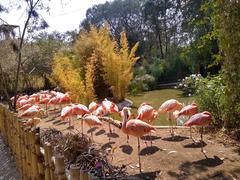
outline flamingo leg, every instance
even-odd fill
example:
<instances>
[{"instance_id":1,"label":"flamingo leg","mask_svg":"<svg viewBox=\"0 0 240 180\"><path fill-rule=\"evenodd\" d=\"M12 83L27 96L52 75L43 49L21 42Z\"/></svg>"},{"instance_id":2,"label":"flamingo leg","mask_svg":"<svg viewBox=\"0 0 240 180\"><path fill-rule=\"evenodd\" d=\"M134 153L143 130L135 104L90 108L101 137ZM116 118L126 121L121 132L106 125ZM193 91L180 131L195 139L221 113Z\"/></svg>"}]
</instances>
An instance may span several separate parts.
<instances>
[{"instance_id":1,"label":"flamingo leg","mask_svg":"<svg viewBox=\"0 0 240 180\"><path fill-rule=\"evenodd\" d=\"M204 150L203 149L204 144L203 141L203 125L201 128L201 152L204 154L205 158L208 158Z\"/></svg>"},{"instance_id":2,"label":"flamingo leg","mask_svg":"<svg viewBox=\"0 0 240 180\"><path fill-rule=\"evenodd\" d=\"M203 152L203 127L201 127L201 152Z\"/></svg>"},{"instance_id":3,"label":"flamingo leg","mask_svg":"<svg viewBox=\"0 0 240 180\"><path fill-rule=\"evenodd\" d=\"M127 135L127 144L129 144L129 135Z\"/></svg>"},{"instance_id":4,"label":"flamingo leg","mask_svg":"<svg viewBox=\"0 0 240 180\"><path fill-rule=\"evenodd\" d=\"M91 125L90 127L91 133L91 138L93 142L93 133Z\"/></svg>"},{"instance_id":5,"label":"flamingo leg","mask_svg":"<svg viewBox=\"0 0 240 180\"><path fill-rule=\"evenodd\" d=\"M174 136L173 125L173 123L171 117L171 112L169 112L169 119L171 127L170 134L171 132L171 136Z\"/></svg>"},{"instance_id":6,"label":"flamingo leg","mask_svg":"<svg viewBox=\"0 0 240 180\"><path fill-rule=\"evenodd\" d=\"M141 165L140 152L140 141L138 136L138 156L139 162L139 166L140 174L142 172Z\"/></svg>"},{"instance_id":7,"label":"flamingo leg","mask_svg":"<svg viewBox=\"0 0 240 180\"><path fill-rule=\"evenodd\" d=\"M81 120L81 129L83 135L83 117Z\"/></svg>"},{"instance_id":8,"label":"flamingo leg","mask_svg":"<svg viewBox=\"0 0 240 180\"><path fill-rule=\"evenodd\" d=\"M109 123L109 133L111 134L112 133L110 121Z\"/></svg>"}]
</instances>

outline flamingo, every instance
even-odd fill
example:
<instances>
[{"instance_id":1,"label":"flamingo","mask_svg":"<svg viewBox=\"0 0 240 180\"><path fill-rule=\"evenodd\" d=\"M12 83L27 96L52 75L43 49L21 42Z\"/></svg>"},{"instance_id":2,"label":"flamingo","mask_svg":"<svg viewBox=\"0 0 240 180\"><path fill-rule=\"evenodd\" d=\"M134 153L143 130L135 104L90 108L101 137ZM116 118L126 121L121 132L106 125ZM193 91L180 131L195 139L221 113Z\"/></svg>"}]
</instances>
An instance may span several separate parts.
<instances>
[{"instance_id":1,"label":"flamingo","mask_svg":"<svg viewBox=\"0 0 240 180\"><path fill-rule=\"evenodd\" d=\"M127 113L128 117L128 120L132 119L133 117L134 119L134 116L131 112L131 108L127 107L125 107L127 110L128 115ZM124 112L122 109L119 113L119 116L123 118L124 118ZM127 144L129 144L129 136L127 133Z\"/></svg>"},{"instance_id":2,"label":"flamingo","mask_svg":"<svg viewBox=\"0 0 240 180\"><path fill-rule=\"evenodd\" d=\"M194 114L194 115L190 117L190 119L185 122L184 125L185 126L189 126L187 127L191 126L190 127L194 125L197 126L201 126L201 150L204 154L203 147L203 126L207 126L211 121L212 117L211 113L207 111L205 111L200 113Z\"/></svg>"},{"instance_id":3,"label":"flamingo","mask_svg":"<svg viewBox=\"0 0 240 180\"><path fill-rule=\"evenodd\" d=\"M141 120L149 124L153 124L153 122L156 118L158 114L158 113L149 103L143 102L145 103L142 103L138 109L138 114L137 119ZM152 139L151 141L151 146L152 144ZM146 144L147 146L147 141ZM150 135L151 137L151 134Z\"/></svg>"},{"instance_id":4,"label":"flamingo","mask_svg":"<svg viewBox=\"0 0 240 180\"><path fill-rule=\"evenodd\" d=\"M34 105L32 106L25 111L21 114L20 113L19 117L26 118L30 118L32 119L36 117L42 117L44 114L44 110L42 109L38 106L36 105Z\"/></svg>"},{"instance_id":5,"label":"flamingo","mask_svg":"<svg viewBox=\"0 0 240 180\"><path fill-rule=\"evenodd\" d=\"M30 104L26 104L21 107L17 109L18 112L25 111L33 105L29 103Z\"/></svg>"},{"instance_id":6,"label":"flamingo","mask_svg":"<svg viewBox=\"0 0 240 180\"><path fill-rule=\"evenodd\" d=\"M71 120L73 113L72 109L72 105L69 105L65 107L61 110L61 116L60 114L61 120L65 120L68 116L69 120L68 118L69 122L69 128L71 125Z\"/></svg>"},{"instance_id":7,"label":"flamingo","mask_svg":"<svg viewBox=\"0 0 240 180\"><path fill-rule=\"evenodd\" d=\"M117 113L119 112L118 106L114 103L105 98L103 102L102 100L102 106L105 111L106 114ZM109 132L112 133L111 126L109 122Z\"/></svg>"},{"instance_id":8,"label":"flamingo","mask_svg":"<svg viewBox=\"0 0 240 180\"><path fill-rule=\"evenodd\" d=\"M160 107L158 111L161 112L168 112L169 117L168 118L171 124L171 132L170 130L172 137L174 134L172 120L172 115L171 115L174 111L182 109L183 105L178 101L174 99L170 99L170 100L165 101Z\"/></svg>"},{"instance_id":9,"label":"flamingo","mask_svg":"<svg viewBox=\"0 0 240 180\"><path fill-rule=\"evenodd\" d=\"M45 109L47 114L48 104L51 98L52 97L47 96L47 97L41 98L41 101L40 99L39 104L45 104Z\"/></svg>"},{"instance_id":10,"label":"flamingo","mask_svg":"<svg viewBox=\"0 0 240 180\"><path fill-rule=\"evenodd\" d=\"M188 116L189 116L190 119L190 115L191 116L195 114L198 113L198 108L196 104L196 103L193 102L193 103L184 107L177 113L177 117L179 117L183 115ZM191 125L190 127L190 138L193 139L192 136L191 129Z\"/></svg>"},{"instance_id":11,"label":"flamingo","mask_svg":"<svg viewBox=\"0 0 240 180\"><path fill-rule=\"evenodd\" d=\"M72 103L71 102L70 92L68 92L64 94L60 93L59 96L59 98L58 105L59 103L61 108L62 104Z\"/></svg>"},{"instance_id":12,"label":"flamingo","mask_svg":"<svg viewBox=\"0 0 240 180\"><path fill-rule=\"evenodd\" d=\"M104 106L100 105L96 110L94 114L97 116L102 117L107 113L105 109L105 108L102 107Z\"/></svg>"},{"instance_id":13,"label":"flamingo","mask_svg":"<svg viewBox=\"0 0 240 180\"><path fill-rule=\"evenodd\" d=\"M93 115L87 114L83 116L83 119L86 124L88 124L88 125L90 128L90 130L92 126L102 126L102 123L96 115ZM91 135L93 141L93 134L91 130Z\"/></svg>"},{"instance_id":14,"label":"flamingo","mask_svg":"<svg viewBox=\"0 0 240 180\"><path fill-rule=\"evenodd\" d=\"M90 103L88 108L90 112L93 112L97 110L97 109L100 105L93 101L93 102Z\"/></svg>"},{"instance_id":15,"label":"flamingo","mask_svg":"<svg viewBox=\"0 0 240 180\"><path fill-rule=\"evenodd\" d=\"M72 107L72 111L73 115L81 116L82 117L86 114L90 114L90 111L89 110L85 105L81 104L73 104ZM82 128L82 134L83 132L83 120L81 124Z\"/></svg>"},{"instance_id":16,"label":"flamingo","mask_svg":"<svg viewBox=\"0 0 240 180\"><path fill-rule=\"evenodd\" d=\"M122 132L128 135L130 135L134 136L138 138L138 154L139 166L140 172L142 172L141 168L140 151L140 142L139 138L151 132L155 132L157 130L154 127L148 124L147 123L137 119L132 119L128 120L128 109L124 107L123 110L124 115L122 127Z\"/></svg>"}]
</instances>

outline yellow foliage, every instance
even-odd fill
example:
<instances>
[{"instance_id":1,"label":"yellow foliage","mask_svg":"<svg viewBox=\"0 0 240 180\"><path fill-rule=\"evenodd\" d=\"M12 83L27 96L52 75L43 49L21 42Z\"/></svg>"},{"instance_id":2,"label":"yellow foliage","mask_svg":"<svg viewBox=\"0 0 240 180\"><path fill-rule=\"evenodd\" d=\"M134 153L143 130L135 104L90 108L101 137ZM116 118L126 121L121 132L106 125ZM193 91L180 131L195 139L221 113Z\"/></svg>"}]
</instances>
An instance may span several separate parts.
<instances>
[{"instance_id":1,"label":"yellow foliage","mask_svg":"<svg viewBox=\"0 0 240 180\"><path fill-rule=\"evenodd\" d=\"M89 104L92 101L96 101L95 91L94 88L94 74L95 66L94 66L96 62L96 56L94 52L91 57L90 56L89 61L91 62L87 63L87 67L85 79L86 95L86 97Z\"/></svg>"},{"instance_id":2,"label":"yellow foliage","mask_svg":"<svg viewBox=\"0 0 240 180\"><path fill-rule=\"evenodd\" d=\"M120 101L124 99L128 86L132 78L133 74L132 70L135 63L139 58L134 55L138 47L138 43L135 44L132 49L129 49L126 33L122 31L121 35L120 44L118 45L117 41L110 35L109 26L106 22L104 26L99 29L93 26L91 27L90 32L81 32L79 37L75 43L73 48L74 52L74 59L72 60L68 57L61 54L56 55L54 59L53 70L53 76L54 78L64 90L72 92L75 96L75 100L83 100L90 102L96 98L96 94L103 95L108 93L107 88L110 88L115 99Z\"/></svg>"},{"instance_id":3,"label":"yellow foliage","mask_svg":"<svg viewBox=\"0 0 240 180\"><path fill-rule=\"evenodd\" d=\"M79 71L73 67L73 65L71 61L68 57L61 53L57 54L56 54L53 61L53 72L52 74L53 78L63 90L72 92L72 97L73 101L75 101L85 103L86 99L86 94L84 85L81 79Z\"/></svg>"}]
</instances>

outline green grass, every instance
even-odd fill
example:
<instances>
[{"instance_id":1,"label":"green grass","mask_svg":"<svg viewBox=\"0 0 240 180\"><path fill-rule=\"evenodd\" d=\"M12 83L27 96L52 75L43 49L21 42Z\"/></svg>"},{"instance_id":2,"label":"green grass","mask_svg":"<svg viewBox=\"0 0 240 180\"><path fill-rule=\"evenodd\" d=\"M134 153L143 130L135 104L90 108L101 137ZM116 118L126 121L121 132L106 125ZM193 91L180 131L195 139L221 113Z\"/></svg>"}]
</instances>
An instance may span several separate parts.
<instances>
[{"instance_id":1,"label":"green grass","mask_svg":"<svg viewBox=\"0 0 240 180\"><path fill-rule=\"evenodd\" d=\"M147 102L151 104L156 110L158 110L161 104L167 100L170 99L175 99L185 104L185 105L188 104L192 103L193 100L194 102L194 98L192 97L186 97L182 96L182 92L180 90L174 89L161 89L163 90L158 90L150 91L134 96L128 96L127 98L133 101L132 113L137 114L137 109L142 102ZM155 122L155 125L169 125L169 123L167 119L167 114L159 114L159 115Z\"/></svg>"}]
</instances>

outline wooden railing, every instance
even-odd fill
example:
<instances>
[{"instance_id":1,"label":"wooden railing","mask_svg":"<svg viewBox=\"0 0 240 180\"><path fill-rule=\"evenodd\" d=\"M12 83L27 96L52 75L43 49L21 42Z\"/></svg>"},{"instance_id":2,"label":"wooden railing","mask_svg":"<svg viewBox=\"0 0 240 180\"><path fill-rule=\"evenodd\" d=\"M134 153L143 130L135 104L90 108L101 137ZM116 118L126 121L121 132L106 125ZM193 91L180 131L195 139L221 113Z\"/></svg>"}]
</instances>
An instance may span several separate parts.
<instances>
[{"instance_id":1,"label":"wooden railing","mask_svg":"<svg viewBox=\"0 0 240 180\"><path fill-rule=\"evenodd\" d=\"M73 180L89 180L94 179L86 172L81 170L77 167L71 166L69 171L66 170L63 156L53 156L53 147L47 142L45 142L43 147L41 147L40 142L40 128L33 129L26 126L23 119L18 118L16 114L8 110L4 105L0 104L0 132L2 137L4 141L10 148L15 159L17 168L21 175L21 180L57 180L55 179L62 180L68 179Z\"/></svg>"}]
</instances>

